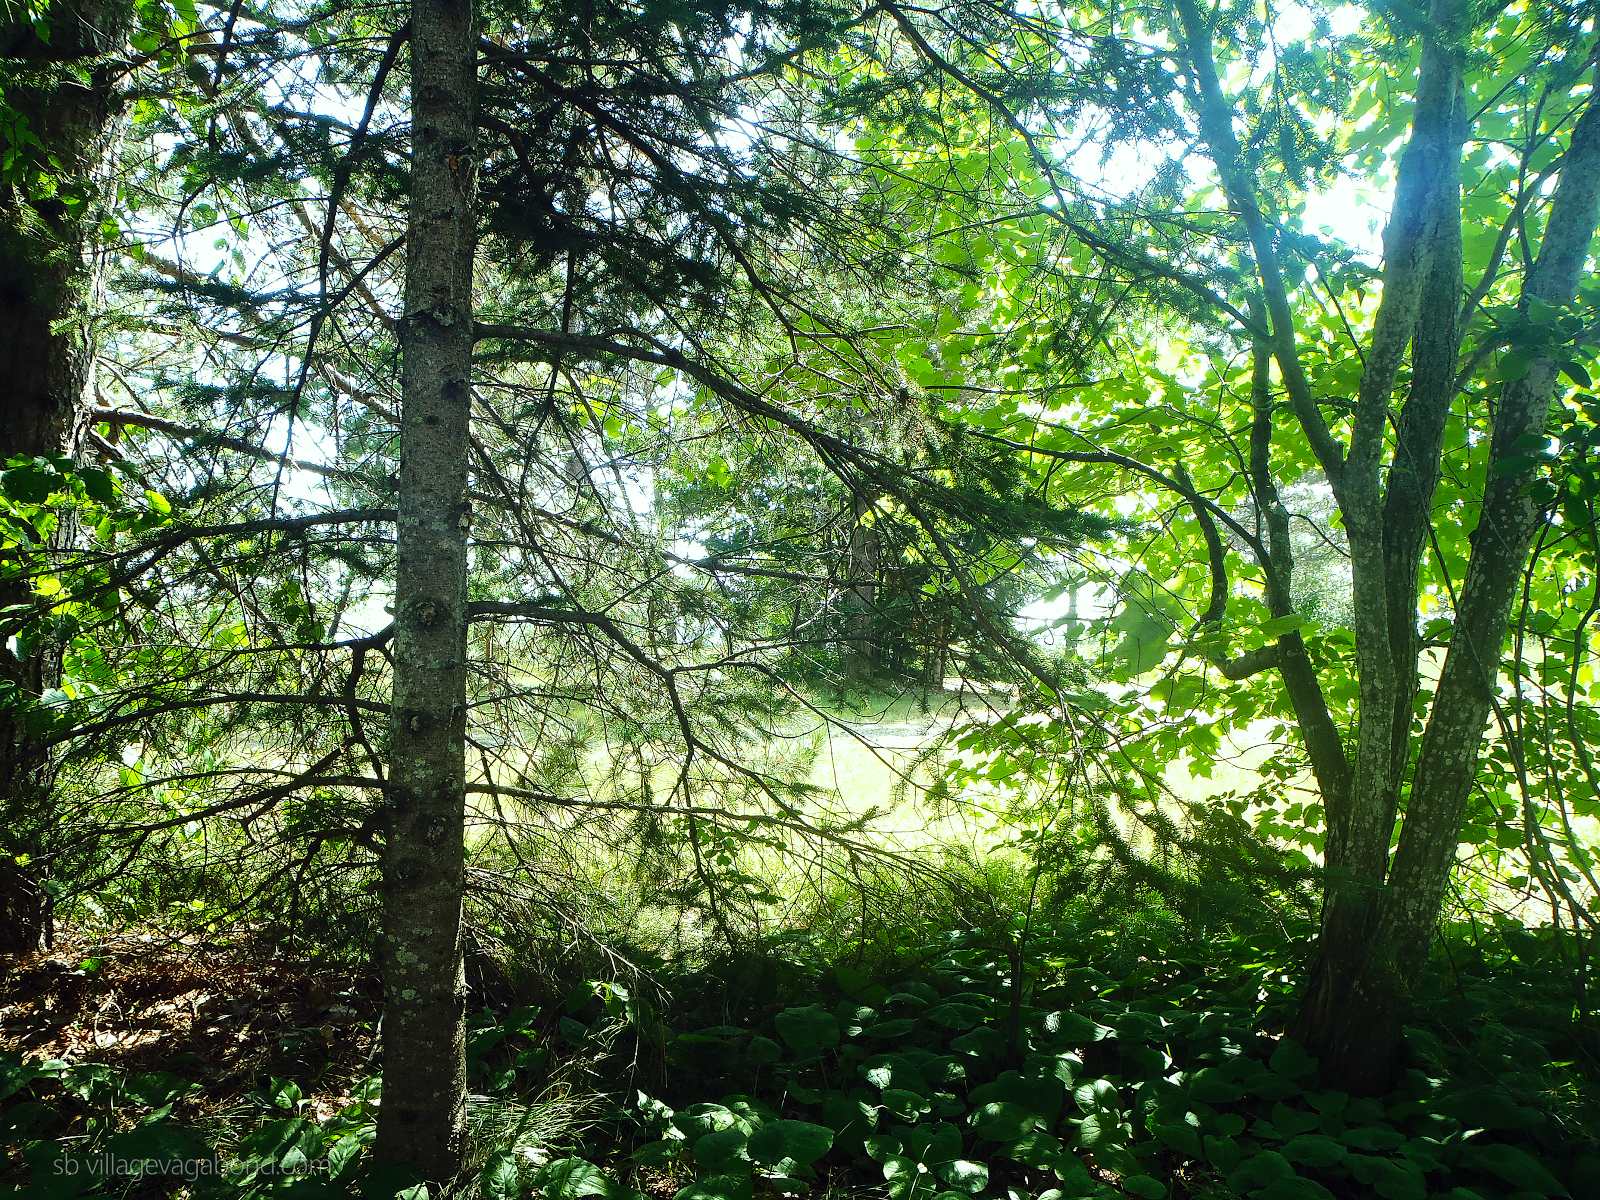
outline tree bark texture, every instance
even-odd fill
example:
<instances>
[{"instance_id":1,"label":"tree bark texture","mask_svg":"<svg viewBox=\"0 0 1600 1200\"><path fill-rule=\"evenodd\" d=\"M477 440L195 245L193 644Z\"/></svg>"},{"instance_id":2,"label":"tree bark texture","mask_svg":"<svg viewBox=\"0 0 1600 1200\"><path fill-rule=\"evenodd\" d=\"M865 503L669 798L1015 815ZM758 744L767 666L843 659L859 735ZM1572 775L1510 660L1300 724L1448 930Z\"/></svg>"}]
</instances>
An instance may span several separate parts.
<instances>
[{"instance_id":1,"label":"tree bark texture","mask_svg":"<svg viewBox=\"0 0 1600 1200\"><path fill-rule=\"evenodd\" d=\"M122 43L126 13L120 6L81 3L51 7L52 43L42 43L29 22L0 23L0 103L0 155L15 156L9 178L0 180L0 381L0 463L14 456L77 454L84 426L95 351L90 314L98 283L98 260L91 236L100 212L98 189L104 182L117 122L118 100L104 57ZM48 864L48 805L51 786L47 753L29 737L22 721L0 706L0 954L34 949L46 931L48 912L37 877L39 864ZM36 696L55 683L56 650L48 645L20 658L0 639L0 682L19 696ZM46 152L57 159L55 193L29 186L27 163ZM0 608L27 601L30 589L20 581L0 579ZM33 135L44 149L9 140L19 128ZM35 861L23 870L12 859L23 852Z\"/></svg>"},{"instance_id":2,"label":"tree bark texture","mask_svg":"<svg viewBox=\"0 0 1600 1200\"><path fill-rule=\"evenodd\" d=\"M1389 852L1408 765L1421 644L1417 631L1419 571L1430 525L1444 426L1456 388L1461 284L1460 163L1466 130L1463 111L1463 53L1453 40L1461 8L1458 0L1436 0L1431 15L1435 26L1423 49L1411 138L1400 167L1393 218L1385 235L1384 291L1367 353L1345 475L1337 492L1351 548L1360 704L1350 795L1338 820L1330 820L1324 859L1327 872L1320 943L1296 1031L1334 1076L1348 1070L1346 1082L1380 1073L1385 1083L1364 1085L1367 1091L1386 1085L1398 1047L1399 1025L1387 1033L1392 1002L1363 992L1357 985L1390 865ZM1395 382L1408 347L1412 366L1411 388L1397 420L1393 456L1384 462ZM1366 1030L1353 1042L1338 1031L1347 1026Z\"/></svg>"},{"instance_id":3,"label":"tree bark texture","mask_svg":"<svg viewBox=\"0 0 1600 1200\"><path fill-rule=\"evenodd\" d=\"M849 588L845 595L848 635L845 669L845 676L854 681L868 681L877 674L879 664L874 633L877 618L878 580L882 538L875 526L865 521L878 497L857 492L852 499L852 520L848 551Z\"/></svg>"},{"instance_id":4,"label":"tree bark texture","mask_svg":"<svg viewBox=\"0 0 1600 1200\"><path fill-rule=\"evenodd\" d=\"M385 987L383 1093L375 1150L380 1158L403 1163L425 1180L445 1182L459 1171L465 1138L464 979L461 932L463 902L468 548L468 453L471 410L472 286L475 251L476 32L470 0L414 0L411 16L412 165L403 320L401 325L403 458L400 471L395 596L396 631L383 878L384 924L381 964Z\"/></svg>"},{"instance_id":5,"label":"tree bark texture","mask_svg":"<svg viewBox=\"0 0 1600 1200\"><path fill-rule=\"evenodd\" d=\"M1322 1036L1324 1082L1354 1093L1379 1091L1392 1080L1402 1021L1409 1007L1411 984L1425 967L1449 878L1456 862L1459 837L1492 709L1513 600L1542 516L1526 492L1532 474L1498 475L1493 465L1522 455L1516 439L1546 431L1560 364L1549 356L1540 355L1523 378L1503 385L1492 431L1489 473L1472 552L1458 600L1454 630L1421 742L1409 792L1405 821L1370 935L1358 960L1338 967L1350 975L1350 998ZM1558 307L1572 302L1600 219L1600 108L1590 102L1574 130L1539 253L1523 285L1523 301L1536 298Z\"/></svg>"},{"instance_id":6,"label":"tree bark texture","mask_svg":"<svg viewBox=\"0 0 1600 1200\"><path fill-rule=\"evenodd\" d=\"M1322 928L1315 961L1293 1032L1321 1059L1324 1085L1363 1095L1386 1091L1400 1066L1401 1028L1411 1002L1411 982L1425 965L1451 871L1497 683L1512 599L1541 518L1525 491L1530 475L1499 476L1493 464L1517 456L1516 439L1545 432L1560 363L1541 356L1523 379L1504 385L1493 421L1490 470L1450 645L1419 746L1414 730L1421 648L1418 596L1448 415L1459 388L1462 301L1461 161L1467 133L1464 93L1465 0L1433 0L1426 20L1412 131L1399 171L1393 217L1385 235L1383 295L1368 345L1347 448L1332 435L1303 369L1273 233L1233 132L1234 107L1222 93L1211 51L1211 31L1194 0L1175 0L1195 86L1198 124L1256 260L1270 344L1290 405L1333 489L1351 546L1360 712L1350 761L1337 762L1309 661L1281 639L1273 658L1297 715L1328 812ZM1543 238L1521 293L1559 307L1572 301L1600 215L1600 117L1591 101L1574 129ZM1269 553L1273 539L1271 474L1252 465L1252 485L1267 517ZM1278 614L1291 564L1268 561L1267 603ZM1264 462L1271 429L1258 405L1251 458ZM1392 399L1409 351L1411 383L1397 414ZM1397 851L1390 857L1402 801L1405 814Z\"/></svg>"},{"instance_id":7,"label":"tree bark texture","mask_svg":"<svg viewBox=\"0 0 1600 1200\"><path fill-rule=\"evenodd\" d=\"M1471 556L1456 607L1454 629L1406 794L1406 815L1392 860L1393 801L1365 795L1370 840L1346 859L1344 878L1382 883L1381 891L1364 889L1364 904L1328 904L1318 962L1300 1014L1298 1033L1322 1062L1324 1084L1358 1094L1380 1093L1390 1087L1400 1066L1401 1028L1411 1005L1412 985L1427 963L1492 708L1513 597L1542 516L1526 493L1530 474L1497 475L1493 464L1517 456L1516 439L1545 431L1560 364L1542 355L1522 379L1503 385L1492 429L1489 472ZM1456 388L1462 286L1458 159L1463 138L1458 100L1447 146L1455 147L1430 198L1418 200L1435 213L1427 221L1428 254L1412 336L1412 388L1398 420L1384 503L1381 556L1385 634L1391 688L1370 720L1387 725L1388 778L1397 795L1413 745L1411 734L1419 652L1417 590L1440 461L1444 425ZM1525 280L1521 295L1559 306L1572 301L1600 215L1600 110L1589 105L1574 130L1539 253ZM1368 722L1368 695L1363 691L1363 726Z\"/></svg>"}]
</instances>

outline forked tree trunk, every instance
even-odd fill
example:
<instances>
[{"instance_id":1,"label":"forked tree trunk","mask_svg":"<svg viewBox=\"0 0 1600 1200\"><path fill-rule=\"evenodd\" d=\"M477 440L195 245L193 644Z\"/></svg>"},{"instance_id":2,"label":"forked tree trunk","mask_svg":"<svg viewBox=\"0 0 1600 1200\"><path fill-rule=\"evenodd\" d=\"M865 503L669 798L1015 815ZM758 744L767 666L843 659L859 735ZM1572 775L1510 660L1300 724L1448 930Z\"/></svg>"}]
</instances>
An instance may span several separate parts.
<instances>
[{"instance_id":1,"label":"forked tree trunk","mask_svg":"<svg viewBox=\"0 0 1600 1200\"><path fill-rule=\"evenodd\" d=\"M1314 675L1296 684L1295 670L1310 664L1281 638L1272 662L1283 676L1328 813L1323 920L1317 956L1293 1031L1321 1061L1323 1085L1362 1095L1384 1092L1400 1066L1402 1028L1440 916L1499 676L1512 599L1541 517L1526 493L1529 472L1500 476L1495 465L1522 455L1517 439L1545 433L1560 363L1541 355L1523 379L1504 385L1494 413L1488 479L1448 651L1414 767L1412 725L1419 680L1418 592L1447 417L1459 388L1462 248L1460 170L1466 132L1463 80L1468 9L1463 0L1434 0L1428 15L1411 137L1400 166L1393 217L1385 235L1383 288L1345 447L1333 435L1305 373L1274 237L1233 132L1233 107L1222 94L1211 52L1212 33L1194 0L1175 0L1200 100L1200 128L1255 255L1274 357L1294 415L1332 486L1349 539L1355 596L1359 717L1351 762L1335 736ZM1600 215L1600 110L1590 101L1575 127L1540 248L1521 293L1559 308L1572 301ZM1412 367L1409 393L1396 420L1391 400L1408 348ZM1268 414L1263 437L1252 436L1253 476L1258 444L1270 439L1270 407L1257 406L1257 424ZM1272 577L1288 570L1266 562L1269 607L1279 616ZM1271 500L1270 475L1252 479L1259 503ZM1403 796L1405 815L1397 853L1389 853Z\"/></svg>"},{"instance_id":2,"label":"forked tree trunk","mask_svg":"<svg viewBox=\"0 0 1600 1200\"><path fill-rule=\"evenodd\" d=\"M468 545L468 438L471 413L472 287L476 239L476 33L472 0L413 0L411 20L412 168L401 345L403 455L399 477L394 668L382 891L384 912L381 964L385 988L383 1090L375 1148L379 1158L403 1163L427 1181L449 1181L460 1168L465 1136L464 978L461 931L463 897Z\"/></svg>"},{"instance_id":3,"label":"forked tree trunk","mask_svg":"<svg viewBox=\"0 0 1600 1200\"><path fill-rule=\"evenodd\" d=\"M1366 1093L1387 1087L1399 1042L1399 1027L1380 1035L1394 1002L1368 994L1357 980L1378 916L1412 741L1411 726L1419 678L1418 591L1446 420L1457 389L1462 260L1460 166L1466 132L1463 85L1464 55L1450 37L1460 18L1460 0L1437 0L1431 14L1440 33L1430 34L1423 49L1412 132L1400 168L1394 212L1385 235L1384 293L1366 357L1361 396L1370 420L1364 430L1359 416L1346 472L1336 487L1351 547L1361 703L1350 794L1339 822L1330 820L1325 859L1327 873L1320 943L1295 1033L1324 1061L1324 1071ZM1381 471L1396 376L1409 346L1412 367L1410 388L1395 425L1395 446L1385 472ZM1344 1047L1337 1031L1351 1019L1368 1026L1372 1035L1359 1047Z\"/></svg>"},{"instance_id":4,"label":"forked tree trunk","mask_svg":"<svg viewBox=\"0 0 1600 1200\"><path fill-rule=\"evenodd\" d=\"M0 25L0 53L9 59L2 102L21 120L0 125L0 154L12 160L12 181L0 181L0 463L14 457L78 453L95 350L88 317L97 282L97 259L87 236L99 219L96 188L103 181L116 124L117 100L107 68L94 62L120 43L124 22L112 7L81 3L50 8L53 38L45 45L26 21ZM0 697L0 953L26 952L47 935L48 909L37 875L41 862L48 871L48 812L51 790L48 757L29 735L24 719ZM0 635L0 687L19 704L56 684L58 649L47 644L19 657ZM30 157L45 152L58 161L56 194L30 193L23 180ZM25 602L31 590L25 582L0 578L0 609ZM10 143L11 130L25 127L44 147ZM59 64L88 65L86 75L65 72ZM20 853L34 859L27 869L14 863Z\"/></svg>"},{"instance_id":5,"label":"forked tree trunk","mask_svg":"<svg viewBox=\"0 0 1600 1200\"><path fill-rule=\"evenodd\" d=\"M1379 1092L1390 1086L1398 1065L1401 1028L1411 1004L1411 988L1426 966L1445 891L1456 862L1461 830L1498 684L1512 602L1542 516L1526 492L1532 473L1498 474L1494 465L1526 455L1517 441L1546 431L1560 363L1541 353L1523 378L1502 386L1492 432L1488 481L1455 616L1454 629L1418 754L1400 837L1366 940L1357 952L1322 959L1322 976L1344 985L1344 1002L1309 1025L1306 1041L1323 1059L1323 1084L1358 1094ZM1522 296L1560 307L1573 301L1600 218L1600 109L1591 101L1574 129L1539 253L1523 285Z\"/></svg>"}]
</instances>

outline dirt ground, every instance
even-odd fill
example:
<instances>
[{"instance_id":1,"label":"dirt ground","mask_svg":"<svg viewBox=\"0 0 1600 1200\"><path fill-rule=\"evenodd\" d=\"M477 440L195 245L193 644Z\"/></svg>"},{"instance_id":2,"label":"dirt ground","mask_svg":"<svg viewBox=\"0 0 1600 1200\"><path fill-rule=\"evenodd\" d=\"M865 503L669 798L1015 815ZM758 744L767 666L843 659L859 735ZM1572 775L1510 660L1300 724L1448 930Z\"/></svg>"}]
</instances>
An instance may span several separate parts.
<instances>
[{"instance_id":1,"label":"dirt ground","mask_svg":"<svg viewBox=\"0 0 1600 1200\"><path fill-rule=\"evenodd\" d=\"M93 936L68 930L58 932L52 948L21 956L0 957L0 1051L74 1065L98 1062L132 1075L164 1070L200 1086L176 1103L171 1117L194 1128L220 1123L246 1095L274 1075L316 1079L304 1115L321 1120L348 1102L350 1082L372 1072L373 1030L381 1003L376 978L285 954L267 938L250 932L217 943L145 931ZM81 1100L52 1080L35 1080L31 1097L49 1104L66 1119L65 1136L88 1114Z\"/></svg>"}]
</instances>

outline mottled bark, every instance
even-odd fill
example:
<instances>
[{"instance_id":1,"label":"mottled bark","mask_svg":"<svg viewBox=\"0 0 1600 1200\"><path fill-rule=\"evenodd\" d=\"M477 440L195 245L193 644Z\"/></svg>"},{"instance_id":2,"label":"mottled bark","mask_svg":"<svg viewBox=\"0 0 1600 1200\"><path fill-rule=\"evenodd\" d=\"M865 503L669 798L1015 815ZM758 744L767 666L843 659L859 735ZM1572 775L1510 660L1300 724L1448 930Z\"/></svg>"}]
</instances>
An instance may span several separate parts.
<instances>
[{"instance_id":1,"label":"mottled bark","mask_svg":"<svg viewBox=\"0 0 1600 1200\"><path fill-rule=\"evenodd\" d=\"M375 1149L380 1158L405 1164L426 1180L447 1181L459 1171L465 1138L464 979L461 937L464 864L469 429L471 412L472 282L475 251L476 45L473 10L468 0L414 0L411 16L412 167L403 319L401 324L403 453L399 481L393 694L390 731L389 809L383 863L384 1090Z\"/></svg>"},{"instance_id":2,"label":"mottled bark","mask_svg":"<svg viewBox=\"0 0 1600 1200\"><path fill-rule=\"evenodd\" d=\"M1409 753L1418 675L1417 594L1445 423L1455 390L1461 296L1460 164L1465 134L1462 103L1463 55L1454 38L1462 7L1459 0L1436 0L1423 50L1412 133L1400 169L1393 216L1385 237L1384 292L1369 343L1345 474L1337 494L1351 549L1360 705L1351 795L1341 820L1330 820L1325 856L1327 875L1319 948L1295 1032L1336 1071L1392 1061L1399 1035L1371 1036L1392 1006L1358 987L1384 883ZM1408 346L1412 363L1411 389L1398 420L1394 457L1384 463L1394 384Z\"/></svg>"},{"instance_id":3,"label":"mottled bark","mask_svg":"<svg viewBox=\"0 0 1600 1200\"><path fill-rule=\"evenodd\" d=\"M0 380L0 463L16 455L77 454L95 354L89 315L97 284L97 257L90 237L100 217L97 191L104 179L116 123L117 99L106 64L95 62L121 43L125 21L124 7L81 3L51 7L52 39L46 46L27 22L0 23L0 55L7 59L0 101L11 113L0 125L0 155L17 154L19 167L40 149L7 141L13 129L26 128L58 162L56 192L29 192L21 182L0 180ZM47 935L48 914L37 873L48 868L48 804L52 789L47 752L30 738L22 721L0 706L0 953L26 951ZM48 644L20 657L0 639L0 682L19 696L36 696L56 682L58 649ZM0 608L26 601L29 590L25 584L0 579ZM19 852L33 856L29 869L20 869L10 859Z\"/></svg>"},{"instance_id":4,"label":"mottled bark","mask_svg":"<svg viewBox=\"0 0 1600 1200\"><path fill-rule=\"evenodd\" d=\"M1233 133L1234 110L1221 91L1210 51L1211 32L1192 0L1176 0L1198 98L1200 129L1256 258L1273 353L1294 411L1334 490L1351 549L1359 689L1354 759L1341 787L1316 769L1328 813L1325 895L1317 957L1293 1032L1322 1060L1323 1084L1358 1093L1382 1092L1395 1078L1411 981L1426 963L1487 724L1516 581L1527 560L1539 516L1525 492L1527 477L1489 475L1451 641L1406 796L1406 820L1392 862L1390 850L1412 750L1420 652L1418 594L1447 419L1458 385L1463 284L1460 173L1466 126L1463 98L1465 0L1435 0L1428 13L1410 139L1399 169L1394 213L1386 235L1382 299L1367 347L1347 451L1332 437L1305 379L1271 229ZM1588 108L1574 132L1542 244L1522 294L1559 306L1572 300L1600 210L1600 119ZM1492 462L1517 455L1516 439L1544 432L1559 364L1546 356L1502 392L1492 435ZM1332 756L1321 727L1307 720L1296 692L1312 697L1309 662L1280 643L1271 658L1295 704L1314 765ZM1267 602L1272 612L1286 611L1286 567L1268 571ZM1252 469L1252 483L1273 541L1270 473ZM1407 399L1396 416L1392 396L1409 348L1412 372ZM1261 462L1270 434L1258 407L1251 454Z\"/></svg>"},{"instance_id":5,"label":"mottled bark","mask_svg":"<svg viewBox=\"0 0 1600 1200\"><path fill-rule=\"evenodd\" d=\"M1374 924L1350 987L1352 996L1323 1045L1325 1083L1356 1093L1381 1090L1392 1080L1400 1031L1410 1000L1410 986L1426 965L1445 891L1456 862L1459 837L1491 712L1513 599L1541 517L1526 489L1532 473L1498 475L1493 464L1522 456L1517 439L1546 431L1560 363L1542 354L1523 378L1503 385L1492 432L1490 466L1471 556L1457 603L1454 629L1418 754L1403 827ZM1558 307L1572 302L1600 217L1600 109L1590 104L1575 127L1540 250L1523 288L1524 302L1533 297Z\"/></svg>"}]
</instances>

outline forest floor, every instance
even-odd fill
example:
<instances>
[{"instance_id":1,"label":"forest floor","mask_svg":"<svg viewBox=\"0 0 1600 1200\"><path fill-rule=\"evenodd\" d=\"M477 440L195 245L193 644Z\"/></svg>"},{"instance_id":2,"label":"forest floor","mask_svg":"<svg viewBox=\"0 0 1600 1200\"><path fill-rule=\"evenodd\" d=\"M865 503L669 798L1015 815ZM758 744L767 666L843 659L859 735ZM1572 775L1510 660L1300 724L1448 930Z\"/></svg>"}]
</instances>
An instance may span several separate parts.
<instances>
[{"instance_id":1,"label":"forest floor","mask_svg":"<svg viewBox=\"0 0 1600 1200\"><path fill-rule=\"evenodd\" d=\"M376 978L337 965L284 955L266 936L249 934L225 944L147 930L92 937L61 929L51 949L0 960L0 1051L73 1064L102 1063L122 1078L181 1069L201 1086L174 1101L172 1118L201 1128L226 1120L262 1078L288 1072L299 1050L318 1043L328 1057L315 1088L306 1089L306 1108L320 1121L350 1102L348 1083L367 1072L380 993ZM51 1101L73 1125L92 1111L87 1098L64 1090Z\"/></svg>"}]
</instances>

